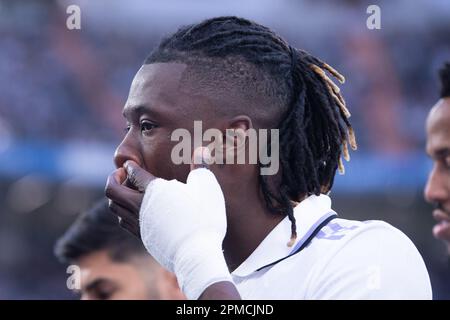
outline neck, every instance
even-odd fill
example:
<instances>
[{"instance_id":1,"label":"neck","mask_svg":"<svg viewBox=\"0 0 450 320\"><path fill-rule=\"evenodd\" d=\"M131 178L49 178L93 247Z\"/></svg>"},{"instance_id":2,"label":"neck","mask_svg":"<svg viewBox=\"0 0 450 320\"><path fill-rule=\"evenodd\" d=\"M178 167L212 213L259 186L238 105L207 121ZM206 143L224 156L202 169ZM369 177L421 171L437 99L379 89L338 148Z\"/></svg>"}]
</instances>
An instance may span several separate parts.
<instances>
[{"instance_id":1,"label":"neck","mask_svg":"<svg viewBox=\"0 0 450 320\"><path fill-rule=\"evenodd\" d=\"M233 272L242 262L250 256L250 255L281 220L283 220L284 216L276 215L270 212L266 206L259 189L259 183L252 183L250 184L240 184L239 186L233 185L225 192L227 216L227 232L223 244L225 258L229 268Z\"/></svg>"}]
</instances>

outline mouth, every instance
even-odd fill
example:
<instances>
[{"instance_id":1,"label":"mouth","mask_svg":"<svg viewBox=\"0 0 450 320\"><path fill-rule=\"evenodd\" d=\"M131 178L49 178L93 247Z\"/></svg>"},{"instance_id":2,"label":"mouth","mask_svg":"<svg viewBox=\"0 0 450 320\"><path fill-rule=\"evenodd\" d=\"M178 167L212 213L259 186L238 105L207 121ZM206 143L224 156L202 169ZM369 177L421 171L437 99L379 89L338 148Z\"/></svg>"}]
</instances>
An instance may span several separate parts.
<instances>
[{"instance_id":1,"label":"mouth","mask_svg":"<svg viewBox=\"0 0 450 320\"><path fill-rule=\"evenodd\" d=\"M443 239L445 235L448 235L450 231L450 214L447 212L443 210L439 209L435 209L433 212L433 216L436 221L438 221L438 222L433 228L433 234L436 238L441 239ZM449 239L444 239L447 240Z\"/></svg>"}]
</instances>

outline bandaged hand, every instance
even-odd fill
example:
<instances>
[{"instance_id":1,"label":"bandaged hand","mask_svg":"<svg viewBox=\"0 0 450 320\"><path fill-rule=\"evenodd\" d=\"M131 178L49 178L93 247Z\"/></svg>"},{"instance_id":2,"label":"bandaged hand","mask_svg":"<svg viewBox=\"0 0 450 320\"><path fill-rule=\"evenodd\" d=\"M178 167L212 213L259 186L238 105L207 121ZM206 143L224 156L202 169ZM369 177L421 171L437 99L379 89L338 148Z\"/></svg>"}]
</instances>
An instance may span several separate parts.
<instances>
[{"instance_id":1,"label":"bandaged hand","mask_svg":"<svg viewBox=\"0 0 450 320\"><path fill-rule=\"evenodd\" d=\"M125 166L129 179L137 189L145 190L139 214L140 235L144 245L148 251L163 267L176 274L180 287L189 299L197 299L205 289L213 283L232 280L223 255L222 244L227 228L224 197L221 189L213 173L202 165L194 165L185 183L174 180L166 180L154 177L130 160ZM198 148L193 157L210 157L206 148Z\"/></svg>"}]
</instances>

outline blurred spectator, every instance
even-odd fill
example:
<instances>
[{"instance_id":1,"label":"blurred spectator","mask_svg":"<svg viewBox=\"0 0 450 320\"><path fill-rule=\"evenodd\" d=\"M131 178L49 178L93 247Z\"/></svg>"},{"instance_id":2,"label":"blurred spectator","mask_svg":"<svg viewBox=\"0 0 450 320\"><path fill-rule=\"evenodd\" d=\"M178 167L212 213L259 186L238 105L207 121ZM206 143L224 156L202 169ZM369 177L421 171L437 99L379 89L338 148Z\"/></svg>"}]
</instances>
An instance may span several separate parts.
<instances>
[{"instance_id":1,"label":"blurred spectator","mask_svg":"<svg viewBox=\"0 0 450 320\"><path fill-rule=\"evenodd\" d=\"M435 205L435 209L433 212L433 216L438 223L433 227L433 233L436 238L443 240L446 246L449 257L449 268L450 266L450 61L444 65L440 72L441 85L442 85L440 99L430 111L427 121L427 144L426 148L428 155L433 159L433 167L430 173L425 190L425 197L427 201Z\"/></svg>"},{"instance_id":2,"label":"blurred spectator","mask_svg":"<svg viewBox=\"0 0 450 320\"><path fill-rule=\"evenodd\" d=\"M58 241L55 250L56 256L63 262L75 265L79 268L80 274L73 273L73 277L80 276L79 280L81 299L86 300L138 300L183 299L183 295L178 286L175 276L161 267L146 251L141 242L118 225L118 220L110 211L106 200L100 200L91 209L82 214Z\"/></svg>"}]
</instances>

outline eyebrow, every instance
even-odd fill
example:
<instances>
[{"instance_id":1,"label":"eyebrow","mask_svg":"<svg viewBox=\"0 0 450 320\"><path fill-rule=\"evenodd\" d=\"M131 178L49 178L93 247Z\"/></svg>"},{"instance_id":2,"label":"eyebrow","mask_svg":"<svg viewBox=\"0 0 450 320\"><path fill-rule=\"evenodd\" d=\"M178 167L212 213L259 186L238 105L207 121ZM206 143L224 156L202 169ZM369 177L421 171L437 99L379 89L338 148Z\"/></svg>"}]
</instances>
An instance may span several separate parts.
<instances>
[{"instance_id":1,"label":"eyebrow","mask_svg":"<svg viewBox=\"0 0 450 320\"><path fill-rule=\"evenodd\" d=\"M144 105L137 105L135 106L125 107L123 111L122 112L123 117L128 118L128 117L132 117L134 115L140 115L144 113L152 114L156 114L155 113L154 109Z\"/></svg>"}]
</instances>

